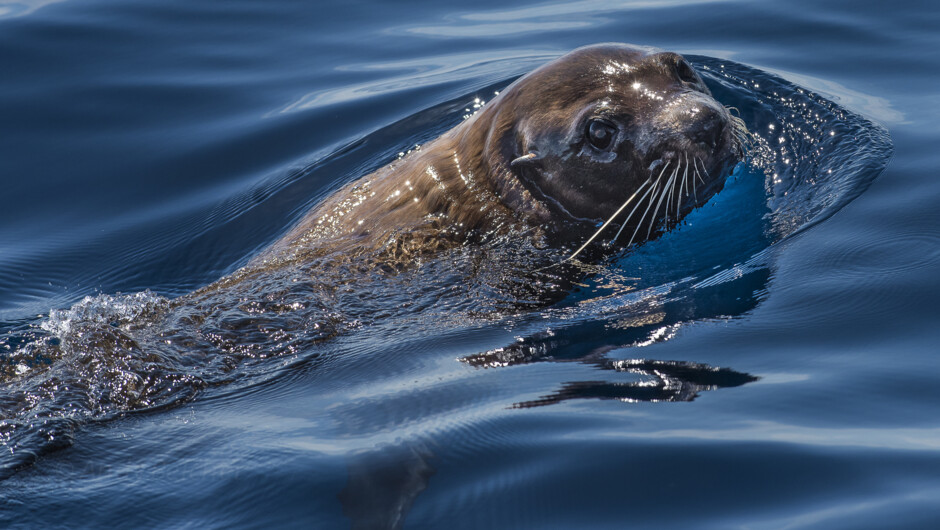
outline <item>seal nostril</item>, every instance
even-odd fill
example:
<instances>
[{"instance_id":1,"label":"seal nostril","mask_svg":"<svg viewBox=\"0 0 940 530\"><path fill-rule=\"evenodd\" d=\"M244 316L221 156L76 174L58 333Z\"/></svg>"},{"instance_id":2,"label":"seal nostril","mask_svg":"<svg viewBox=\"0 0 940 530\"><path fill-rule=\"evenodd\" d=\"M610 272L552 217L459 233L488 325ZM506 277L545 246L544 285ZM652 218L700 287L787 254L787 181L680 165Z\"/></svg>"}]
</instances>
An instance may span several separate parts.
<instances>
[{"instance_id":1,"label":"seal nostril","mask_svg":"<svg viewBox=\"0 0 940 530\"><path fill-rule=\"evenodd\" d=\"M698 78L691 66L684 60L680 59L676 63L676 73L681 81L694 84L698 82Z\"/></svg>"},{"instance_id":2,"label":"seal nostril","mask_svg":"<svg viewBox=\"0 0 940 530\"><path fill-rule=\"evenodd\" d=\"M722 130L722 118L717 112L707 107L702 107L694 115L694 121L689 125L688 132L691 138L698 143L703 143L712 147L716 146Z\"/></svg>"}]
</instances>

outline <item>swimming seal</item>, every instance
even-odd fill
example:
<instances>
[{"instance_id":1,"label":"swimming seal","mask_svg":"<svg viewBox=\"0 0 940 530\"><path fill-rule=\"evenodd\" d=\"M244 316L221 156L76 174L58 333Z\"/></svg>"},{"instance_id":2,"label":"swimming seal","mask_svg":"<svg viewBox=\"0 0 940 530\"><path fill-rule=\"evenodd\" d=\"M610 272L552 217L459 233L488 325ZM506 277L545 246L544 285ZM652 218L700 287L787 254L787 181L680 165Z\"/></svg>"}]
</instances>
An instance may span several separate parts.
<instances>
[{"instance_id":1,"label":"swimming seal","mask_svg":"<svg viewBox=\"0 0 940 530\"><path fill-rule=\"evenodd\" d=\"M671 226L721 188L728 169L740 159L743 123L712 97L704 82L681 55L652 48L620 44L602 44L580 48L521 77L463 123L412 153L343 188L308 213L294 228L258 258L265 261L284 254L302 255L314 248L330 247L331 251L395 248L385 259L409 260L421 254L491 234L512 226L524 226L541 245L562 246L580 252L595 238L624 245L645 240Z\"/></svg>"},{"instance_id":2,"label":"swimming seal","mask_svg":"<svg viewBox=\"0 0 940 530\"><path fill-rule=\"evenodd\" d=\"M307 370L329 364L338 352L374 351L369 345L411 340L414 326L466 326L469 318L491 319L563 299L597 256L649 239L671 226L723 185L725 171L739 158L742 125L712 98L699 76L680 55L636 46L606 44L578 49L517 80L468 119L420 149L336 191L308 213L293 228L245 266L204 287L172 299L145 292L127 296L90 296L67 311L53 311L41 327L56 340L36 340L10 354L4 381L16 381L6 409L16 411L14 440L69 440L33 418L68 411L60 425L69 433L81 418L105 418L122 412L174 405L191 399L206 387L238 381L262 381L299 359ZM480 357L483 364L527 362L551 350L550 333L493 357ZM414 493L424 488L418 478L429 476L420 450L404 484ZM318 351L317 345L359 329L351 342ZM281 356L284 361L261 370L239 370L239 366ZM386 506L400 514L404 501L387 498ZM373 490L365 487L366 502L374 501ZM622 390L606 388L602 395L613 396ZM19 366L29 366L28 375L19 374ZM367 504L349 503L356 512ZM388 484L364 479L358 484Z\"/></svg>"}]
</instances>

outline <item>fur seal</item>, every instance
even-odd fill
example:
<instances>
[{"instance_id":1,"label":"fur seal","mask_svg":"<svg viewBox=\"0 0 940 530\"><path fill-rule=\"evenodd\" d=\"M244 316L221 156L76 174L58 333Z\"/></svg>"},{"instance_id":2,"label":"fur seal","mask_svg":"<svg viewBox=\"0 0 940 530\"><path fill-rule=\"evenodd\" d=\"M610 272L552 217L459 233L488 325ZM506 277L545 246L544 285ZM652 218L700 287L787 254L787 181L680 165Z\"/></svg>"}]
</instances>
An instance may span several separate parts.
<instances>
[{"instance_id":1,"label":"fur seal","mask_svg":"<svg viewBox=\"0 0 940 530\"><path fill-rule=\"evenodd\" d=\"M427 252L495 234L509 227L525 227L542 246L566 247L574 258L605 231L608 244L640 242L673 225L722 187L727 171L741 158L744 123L714 99L699 75L681 55L652 48L621 44L598 44L577 49L516 80L469 119L418 150L341 189L310 211L298 224L257 259L263 261L290 255L300 258L309 252L380 250L384 260L406 261Z\"/></svg>"},{"instance_id":2,"label":"fur seal","mask_svg":"<svg viewBox=\"0 0 940 530\"><path fill-rule=\"evenodd\" d=\"M365 343L389 340L389 332L410 334L412 325L439 326L473 317L494 318L501 309L540 306L566 293L584 259L655 236L721 188L727 168L740 157L743 125L712 97L699 76L679 54L621 44L604 44L578 49L518 79L472 117L416 151L336 191L252 262L211 284L171 300L148 292L122 297L88 297L68 311L53 311L41 327L56 339L31 342L13 352L7 367L30 365L29 375L1 374L16 381L14 440L52 439L61 444L81 418L105 418L119 412L167 406L191 399L202 389L252 374L236 367L259 359L297 354L313 366L331 361L313 347L353 329L363 329ZM547 342L534 342L495 361L527 360ZM65 435L29 419L50 413ZM397 508L405 505L391 498L378 504ZM420 481L406 481L412 492L424 488ZM541 267L567 258L570 263L549 269ZM68 417L56 419L56 411L68 411Z\"/></svg>"}]
</instances>

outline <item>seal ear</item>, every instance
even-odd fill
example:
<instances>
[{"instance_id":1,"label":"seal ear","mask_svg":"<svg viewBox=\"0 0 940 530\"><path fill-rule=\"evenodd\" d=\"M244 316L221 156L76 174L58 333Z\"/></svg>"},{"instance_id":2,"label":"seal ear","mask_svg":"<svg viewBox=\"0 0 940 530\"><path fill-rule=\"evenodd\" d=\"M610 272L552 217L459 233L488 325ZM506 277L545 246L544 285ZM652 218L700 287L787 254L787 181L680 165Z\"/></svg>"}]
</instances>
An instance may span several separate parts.
<instances>
[{"instance_id":1,"label":"seal ear","mask_svg":"<svg viewBox=\"0 0 940 530\"><path fill-rule=\"evenodd\" d=\"M535 152L530 152L526 154L518 157L514 159L510 162L510 166L514 168L522 167L527 166L535 166L539 164L540 160L540 156Z\"/></svg>"}]
</instances>

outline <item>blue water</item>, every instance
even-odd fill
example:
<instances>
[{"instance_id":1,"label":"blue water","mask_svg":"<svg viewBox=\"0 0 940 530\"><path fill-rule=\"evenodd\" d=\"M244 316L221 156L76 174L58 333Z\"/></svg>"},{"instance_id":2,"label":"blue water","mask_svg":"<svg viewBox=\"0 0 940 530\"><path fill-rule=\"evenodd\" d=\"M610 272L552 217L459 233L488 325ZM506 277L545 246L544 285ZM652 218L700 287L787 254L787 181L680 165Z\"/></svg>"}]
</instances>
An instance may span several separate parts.
<instances>
[{"instance_id":1,"label":"blue water","mask_svg":"<svg viewBox=\"0 0 940 530\"><path fill-rule=\"evenodd\" d=\"M937 363L940 254L940 150L940 9L928 2L797 2L723 1L488 3L350 3L334 6L295 2L0 0L0 490L0 525L7 527L620 528L934 528L940 525L940 370ZM518 76L578 46L605 40L650 45L686 54L722 103L736 108L755 136L751 152L720 193L675 230L608 261L557 304L508 313L482 289L453 294L461 275L440 264L352 289L338 304L350 318L325 339L293 330L287 341L245 332L197 359L166 354L148 333L153 312L245 265L330 192L444 132ZM123 336L157 349L120 347Z\"/></svg>"}]
</instances>

